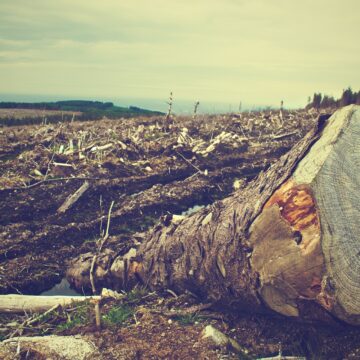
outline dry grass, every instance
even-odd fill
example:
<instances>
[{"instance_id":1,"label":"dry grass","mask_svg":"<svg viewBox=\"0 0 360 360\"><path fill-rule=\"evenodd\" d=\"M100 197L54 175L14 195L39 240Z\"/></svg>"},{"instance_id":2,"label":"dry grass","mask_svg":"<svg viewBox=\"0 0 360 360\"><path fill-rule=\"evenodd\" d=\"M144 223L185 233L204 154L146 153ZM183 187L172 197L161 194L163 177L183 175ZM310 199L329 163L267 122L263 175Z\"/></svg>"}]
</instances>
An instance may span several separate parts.
<instances>
[{"instance_id":1,"label":"dry grass","mask_svg":"<svg viewBox=\"0 0 360 360\"><path fill-rule=\"evenodd\" d=\"M74 113L76 116L81 114L81 112L51 110L29 109L0 109L0 118L14 118L18 119L29 118L39 118L50 117L56 115L65 115L72 116Z\"/></svg>"}]
</instances>

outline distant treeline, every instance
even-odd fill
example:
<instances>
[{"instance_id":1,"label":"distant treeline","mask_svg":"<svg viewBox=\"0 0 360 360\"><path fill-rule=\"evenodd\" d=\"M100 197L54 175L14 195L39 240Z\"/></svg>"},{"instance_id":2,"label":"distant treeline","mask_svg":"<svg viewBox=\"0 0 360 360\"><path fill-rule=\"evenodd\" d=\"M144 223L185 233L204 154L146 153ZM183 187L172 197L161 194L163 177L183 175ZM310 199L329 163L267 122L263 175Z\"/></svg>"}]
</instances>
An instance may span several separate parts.
<instances>
[{"instance_id":1,"label":"distant treeline","mask_svg":"<svg viewBox=\"0 0 360 360\"><path fill-rule=\"evenodd\" d=\"M82 100L67 100L69 101L46 102L33 103L11 102L0 102L0 109L25 109L48 110L81 112L81 115L76 115L74 119L83 121L88 120L96 120L105 117L110 119L121 118L127 118L139 116L145 116L164 115L164 113L140 108L135 106L125 107L116 106L111 102L90 101ZM33 124L42 123L45 119L43 118L33 117L16 118L4 118L0 119L0 124L8 125ZM46 122L71 121L74 116L67 114L56 114L50 115L46 114Z\"/></svg>"},{"instance_id":2,"label":"distant treeline","mask_svg":"<svg viewBox=\"0 0 360 360\"><path fill-rule=\"evenodd\" d=\"M354 93L350 87L342 91L342 95L338 100L333 97L325 94L319 93L314 93L312 100L312 102L310 97L309 102L306 108L310 108L312 107L318 109L322 108L335 107L341 107L346 106L352 104L360 104L360 91Z\"/></svg>"}]
</instances>

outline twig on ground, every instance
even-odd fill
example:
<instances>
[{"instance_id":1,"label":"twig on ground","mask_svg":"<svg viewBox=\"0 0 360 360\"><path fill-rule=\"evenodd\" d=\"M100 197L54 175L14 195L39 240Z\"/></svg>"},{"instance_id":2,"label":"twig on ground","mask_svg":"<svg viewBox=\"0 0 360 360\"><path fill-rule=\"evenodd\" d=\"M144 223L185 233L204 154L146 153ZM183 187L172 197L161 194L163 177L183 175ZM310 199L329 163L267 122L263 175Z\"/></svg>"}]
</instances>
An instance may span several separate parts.
<instances>
[{"instance_id":1,"label":"twig on ground","mask_svg":"<svg viewBox=\"0 0 360 360\"><path fill-rule=\"evenodd\" d=\"M176 153L184 160L190 165L194 168L201 173L203 173L203 171L195 165L193 164L180 153L179 152L175 150Z\"/></svg>"},{"instance_id":2,"label":"twig on ground","mask_svg":"<svg viewBox=\"0 0 360 360\"><path fill-rule=\"evenodd\" d=\"M76 203L82 195L86 192L89 187L90 186L88 181L85 181L81 187L74 193L70 195L58 209L57 212L60 213L64 213Z\"/></svg>"},{"instance_id":3,"label":"twig on ground","mask_svg":"<svg viewBox=\"0 0 360 360\"><path fill-rule=\"evenodd\" d=\"M104 246L109 236L109 231L111 216L112 209L114 204L114 201L112 201L110 206L109 209L107 223L106 231L104 236L101 240L100 244L95 255L94 255L91 263L90 272L90 281L92 289L93 294L95 295L97 291L95 284L94 274L95 266L97 258L101 253L102 249ZM95 306L95 310L96 324L97 328L101 328L101 323L100 308L99 301L96 301Z\"/></svg>"},{"instance_id":4,"label":"twig on ground","mask_svg":"<svg viewBox=\"0 0 360 360\"><path fill-rule=\"evenodd\" d=\"M45 183L61 181L78 180L86 180L91 181L102 180L102 178L86 177L64 177L60 178L56 178L46 179L40 181L23 187L7 188L3 189L3 191L9 191L22 190L26 190L32 188L33 188L42 184Z\"/></svg>"}]
</instances>

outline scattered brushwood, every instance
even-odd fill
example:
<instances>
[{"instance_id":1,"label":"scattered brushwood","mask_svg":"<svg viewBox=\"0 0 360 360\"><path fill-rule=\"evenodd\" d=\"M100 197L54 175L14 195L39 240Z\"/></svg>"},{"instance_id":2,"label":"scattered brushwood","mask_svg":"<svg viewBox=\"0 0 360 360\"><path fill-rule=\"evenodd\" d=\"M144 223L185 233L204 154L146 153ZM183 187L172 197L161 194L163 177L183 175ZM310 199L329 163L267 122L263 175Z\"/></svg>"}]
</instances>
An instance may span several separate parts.
<instances>
[{"instance_id":1,"label":"scattered brushwood","mask_svg":"<svg viewBox=\"0 0 360 360\"><path fill-rule=\"evenodd\" d=\"M139 287L127 293L120 293L104 288L101 295L88 297L83 296L73 297L39 296L41 297L14 295L4 295L2 299L4 303L0 308L0 318L1 322L0 333L1 339L8 339L17 336L29 335L63 334L77 327L86 326L98 325L97 313L94 310L94 304L98 304L102 309L101 321L102 327L109 327L120 326L134 321L135 307L145 304L157 298L157 294L148 292L145 288Z\"/></svg>"},{"instance_id":2,"label":"scattered brushwood","mask_svg":"<svg viewBox=\"0 0 360 360\"><path fill-rule=\"evenodd\" d=\"M185 147L183 148L188 149L193 153L199 155L203 157L207 157L211 153L221 147L221 150L230 152L233 151L237 151L242 152L246 150L248 145L248 139L244 136L242 137L234 133L227 132L223 131L218 135L212 138L208 142L201 139L195 139L188 135L189 130L187 128L183 128L180 133L177 140L177 145L173 148L178 148Z\"/></svg>"},{"instance_id":3,"label":"scattered brushwood","mask_svg":"<svg viewBox=\"0 0 360 360\"><path fill-rule=\"evenodd\" d=\"M115 201L110 218L110 235L96 261L95 280L99 289L105 284L114 288L120 284L121 276L116 282L108 278L101 269L120 270L131 263L125 255L133 255L135 248L146 242L148 228L154 224L158 230L167 229L169 237L174 236L170 230L199 219L200 213L181 215L197 209L205 216L202 220L207 227L213 220L208 215L214 207L213 203L239 189L243 189L264 169L268 168L294 145L314 124L319 111L290 111L283 109L281 126L278 111L269 111L206 116L197 113L196 119L171 115L171 121L166 121L164 116L113 121L77 122L23 126L0 129L0 292L36 294L50 288L64 276L70 259L74 264L78 255L82 254L87 283L100 228L104 228L110 203ZM173 287L167 287L159 297L148 289L138 288L126 293L109 291L113 299L101 300L101 333L96 327L94 305L56 307L36 313L0 315L0 338L9 338L15 351L23 357L40 355L22 345L22 336L82 334L100 349L106 359L126 357L183 358L201 358L218 359L222 354L230 359L239 357L228 349L229 344L209 344L201 339L202 332L210 325L235 341L253 357L277 356L280 349L284 354L320 358L356 358L359 353L359 332L342 324L336 329L287 321L283 317L243 314L238 317L234 314L216 312L210 303L201 304L194 291L183 294ZM216 258L215 273L223 280L222 272L228 275L227 258ZM75 196L85 183L90 186L79 197ZM186 127L185 140L178 140ZM58 209L67 204L65 212Z\"/></svg>"},{"instance_id":4,"label":"scattered brushwood","mask_svg":"<svg viewBox=\"0 0 360 360\"><path fill-rule=\"evenodd\" d=\"M78 326L84 325L90 322L93 317L91 304L87 301L81 301L67 304L63 306L58 304L45 311L38 312L24 311L19 314L2 314L1 317L2 324L1 335L3 339L9 339L18 336L25 336L44 335L56 333L60 333Z\"/></svg>"},{"instance_id":5,"label":"scattered brushwood","mask_svg":"<svg viewBox=\"0 0 360 360\"><path fill-rule=\"evenodd\" d=\"M0 314L0 358L13 359L16 355L40 358L44 356L63 356L68 344L77 348L79 352L67 352L66 356L80 358L88 353L88 343L93 351L91 358L96 358L99 350L105 359L115 359L125 355L130 358L136 354L144 358L168 359L172 356L176 358L199 358L218 359L222 357L229 359L247 358L252 359L290 355L312 359L357 358L360 333L353 328L346 328L340 324L336 331L326 327L315 327L293 322L285 322L283 318L260 315L234 314L214 311L212 304L199 302L194 294L188 293L180 295L169 289L162 294L151 292L143 287L138 287L129 292L120 293L107 289L103 289L101 302L102 326L100 330L95 327L95 316L92 304L87 302L55 307L46 311L17 314Z\"/></svg>"},{"instance_id":6,"label":"scattered brushwood","mask_svg":"<svg viewBox=\"0 0 360 360\"><path fill-rule=\"evenodd\" d=\"M72 122L65 124L46 124L33 126L4 128L0 131L0 278L0 293L18 292L37 293L49 288L65 274L67 261L78 255L92 250L104 215L98 200L102 198L102 209L109 208L111 201L115 202L111 218L111 235L120 239L125 235L143 231L158 222L161 217L171 214L179 215L195 205L207 205L230 194L240 184L244 185L291 148L295 141L301 138L314 121L314 115L306 112L284 110L284 123L281 129L270 119L277 116L275 112L243 113L241 117L212 115L208 116L198 114L196 118L172 116L172 121L167 121L163 116L112 121L104 120L97 122Z\"/></svg>"}]
</instances>

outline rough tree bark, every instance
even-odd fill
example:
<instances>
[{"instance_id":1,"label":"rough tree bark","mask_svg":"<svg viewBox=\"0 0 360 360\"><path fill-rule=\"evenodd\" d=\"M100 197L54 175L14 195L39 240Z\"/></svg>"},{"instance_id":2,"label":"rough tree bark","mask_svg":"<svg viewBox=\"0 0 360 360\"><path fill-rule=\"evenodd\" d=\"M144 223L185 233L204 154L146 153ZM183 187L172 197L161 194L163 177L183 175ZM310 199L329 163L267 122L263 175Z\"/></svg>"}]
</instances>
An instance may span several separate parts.
<instances>
[{"instance_id":1,"label":"rough tree bark","mask_svg":"<svg viewBox=\"0 0 360 360\"><path fill-rule=\"evenodd\" d=\"M139 246L124 256L115 257L109 262L98 263L98 273L110 279L115 288L128 288L137 283L142 283L152 289L171 289L176 292L188 290L209 301L234 308L261 311L269 309L284 315L308 319L327 319L336 318L354 325L360 325L360 288L359 229L357 225L360 209L358 198L360 151L360 106L349 106L338 111L332 117L320 117L317 126L287 154L245 188L189 217L178 220L165 217L161 223L148 232ZM68 272L68 277L73 282L85 277L89 264L78 258Z\"/></svg>"}]
</instances>

